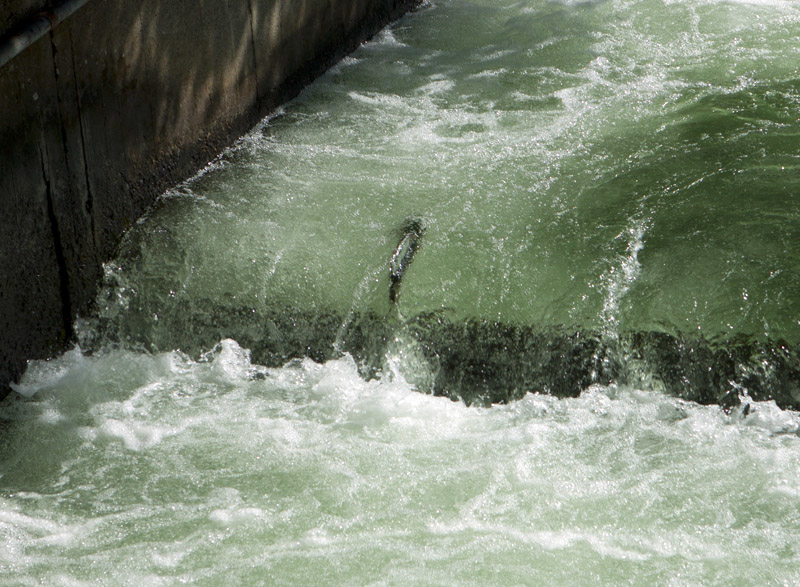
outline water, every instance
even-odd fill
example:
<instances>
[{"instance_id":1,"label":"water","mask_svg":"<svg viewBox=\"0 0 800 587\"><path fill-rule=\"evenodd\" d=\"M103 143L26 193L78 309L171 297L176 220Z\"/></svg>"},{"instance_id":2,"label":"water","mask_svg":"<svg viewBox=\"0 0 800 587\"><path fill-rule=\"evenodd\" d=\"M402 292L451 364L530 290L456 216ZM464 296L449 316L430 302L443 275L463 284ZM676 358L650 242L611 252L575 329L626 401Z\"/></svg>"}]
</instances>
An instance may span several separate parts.
<instances>
[{"instance_id":1,"label":"water","mask_svg":"<svg viewBox=\"0 0 800 587\"><path fill-rule=\"evenodd\" d=\"M486 584L800 584L800 439L798 346L800 342L800 141L800 6L780 0L452 1L426 5L353 54L191 181L172 190L127 236L107 273L95 313L80 323L80 347L53 361L32 363L14 397L0 406L0 583L17 584ZM411 217L425 225L420 245L391 304L389 262Z\"/></svg>"}]
</instances>

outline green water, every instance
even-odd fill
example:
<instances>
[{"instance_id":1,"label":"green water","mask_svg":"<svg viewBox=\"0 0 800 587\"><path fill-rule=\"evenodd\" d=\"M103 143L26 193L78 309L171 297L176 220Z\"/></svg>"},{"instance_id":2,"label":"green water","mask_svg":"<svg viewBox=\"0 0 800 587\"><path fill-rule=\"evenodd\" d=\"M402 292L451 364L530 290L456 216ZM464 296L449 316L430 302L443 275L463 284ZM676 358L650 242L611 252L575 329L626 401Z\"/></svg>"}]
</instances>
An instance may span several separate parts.
<instances>
[{"instance_id":1,"label":"green water","mask_svg":"<svg viewBox=\"0 0 800 587\"><path fill-rule=\"evenodd\" d=\"M34 364L0 411L0 584L571 584L702 585L800 584L800 416L764 400L730 411L684 402L644 385L594 384L576 398L560 399L533 392L510 404L482 409L421 393L432 368L398 325L415 317L574 329L614 340L626 331L694 334L724 345L728 340L774 341L796 350L800 335L800 5L782 0L449 1L426 4L350 56L191 181L174 189L127 236L107 273L94 315L80 321L81 347L55 360ZM368 382L346 350L365 314L390 327L382 368ZM390 305L387 263L408 217L421 218L426 228L421 247L404 276L396 308ZM263 365L262 358L295 355L318 339L331 349L328 360Z\"/></svg>"},{"instance_id":2,"label":"green water","mask_svg":"<svg viewBox=\"0 0 800 587\"><path fill-rule=\"evenodd\" d=\"M510 321L695 331L701 328L709 337L739 333L770 335L800 343L800 199L800 120L798 13L791 3L727 2L608 2L448 3L425 9L335 69L206 176L176 193L120 256L123 270L135 264L139 308L164 320L177 302L227 298L248 309L280 303L310 307L380 306L386 299L383 271L396 240L392 232L411 215L428 219L425 249L408 274L401 309L408 315L445 308L454 317L498 318Z\"/></svg>"}]
</instances>

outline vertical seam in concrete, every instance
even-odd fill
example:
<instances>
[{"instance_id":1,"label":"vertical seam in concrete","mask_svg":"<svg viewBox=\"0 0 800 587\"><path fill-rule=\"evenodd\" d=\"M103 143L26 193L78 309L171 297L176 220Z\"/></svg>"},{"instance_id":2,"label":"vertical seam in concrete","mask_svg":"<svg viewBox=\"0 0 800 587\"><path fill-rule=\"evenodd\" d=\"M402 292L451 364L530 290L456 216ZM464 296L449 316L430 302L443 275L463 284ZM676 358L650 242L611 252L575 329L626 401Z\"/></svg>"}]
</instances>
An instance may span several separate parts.
<instances>
[{"instance_id":1,"label":"vertical seam in concrete","mask_svg":"<svg viewBox=\"0 0 800 587\"><path fill-rule=\"evenodd\" d=\"M93 250L97 250L97 245L95 225L93 193L90 181L90 174L86 148L86 133L78 85L74 46L70 26L69 33L69 42L71 55L74 93L80 131L81 158L83 162L83 168L86 187L86 212L89 217Z\"/></svg>"},{"instance_id":2,"label":"vertical seam in concrete","mask_svg":"<svg viewBox=\"0 0 800 587\"><path fill-rule=\"evenodd\" d=\"M62 324L65 340L58 342L63 343L72 338L72 331L71 300L68 271L61 239L61 235L56 216L50 179L47 172L46 155L46 145L43 141L40 153L42 169L42 176L45 183L46 191L47 214L51 229L54 251L58 268L61 303Z\"/></svg>"},{"instance_id":3,"label":"vertical seam in concrete","mask_svg":"<svg viewBox=\"0 0 800 587\"><path fill-rule=\"evenodd\" d=\"M255 81L255 96L256 104L260 99L260 94L259 96L261 86L259 78L259 65L256 48L255 21L253 10L253 0L248 0L249 20L251 36L251 40L250 40L253 58L253 62Z\"/></svg>"},{"instance_id":4,"label":"vertical seam in concrete","mask_svg":"<svg viewBox=\"0 0 800 587\"><path fill-rule=\"evenodd\" d=\"M69 273L64 252L60 229L55 211L54 196L50 179L47 173L46 156L47 148L44 142L41 154L42 172L46 187L47 205L47 212L53 237L55 254L58 268L62 310L62 319L65 337L68 341L72 336L72 305L69 280ZM69 159L66 132L62 112L62 99L58 82L59 74L56 59L57 50L52 30L49 34L51 50L51 60L55 82L56 96L58 107L58 113L65 164L68 166Z\"/></svg>"}]
</instances>

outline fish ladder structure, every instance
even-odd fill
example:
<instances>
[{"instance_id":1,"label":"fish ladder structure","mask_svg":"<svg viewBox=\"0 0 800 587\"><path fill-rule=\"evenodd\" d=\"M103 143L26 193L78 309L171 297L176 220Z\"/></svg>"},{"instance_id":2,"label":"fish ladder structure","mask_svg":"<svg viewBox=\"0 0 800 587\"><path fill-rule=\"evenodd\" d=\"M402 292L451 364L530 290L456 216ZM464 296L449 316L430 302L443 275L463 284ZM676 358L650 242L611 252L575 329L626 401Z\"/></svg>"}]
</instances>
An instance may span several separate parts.
<instances>
[{"instance_id":1,"label":"fish ladder structure","mask_svg":"<svg viewBox=\"0 0 800 587\"><path fill-rule=\"evenodd\" d=\"M415 5L415 0L232 0L222 3L215 0L127 2L123 0L9 0L0 9L0 235L0 398L24 370L27 360L52 356L72 340L74 318L88 310L105 260L111 255L120 237L164 189L188 177L277 106L293 97L311 80L374 33Z\"/></svg>"}]
</instances>

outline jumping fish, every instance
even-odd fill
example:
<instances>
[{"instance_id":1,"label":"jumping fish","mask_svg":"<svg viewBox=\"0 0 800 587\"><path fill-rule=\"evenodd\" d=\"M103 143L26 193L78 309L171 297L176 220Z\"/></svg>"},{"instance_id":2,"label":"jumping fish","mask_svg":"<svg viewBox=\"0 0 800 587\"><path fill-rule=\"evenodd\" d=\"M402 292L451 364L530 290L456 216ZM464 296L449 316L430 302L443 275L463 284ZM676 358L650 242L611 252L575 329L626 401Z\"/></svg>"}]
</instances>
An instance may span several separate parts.
<instances>
[{"instance_id":1,"label":"jumping fish","mask_svg":"<svg viewBox=\"0 0 800 587\"><path fill-rule=\"evenodd\" d=\"M390 280L389 299L392 304L396 304L402 279L405 272L411 263L420 245L425 229L422 219L413 217L407 219L401 229L401 236L398 244L389 262L389 274Z\"/></svg>"}]
</instances>

